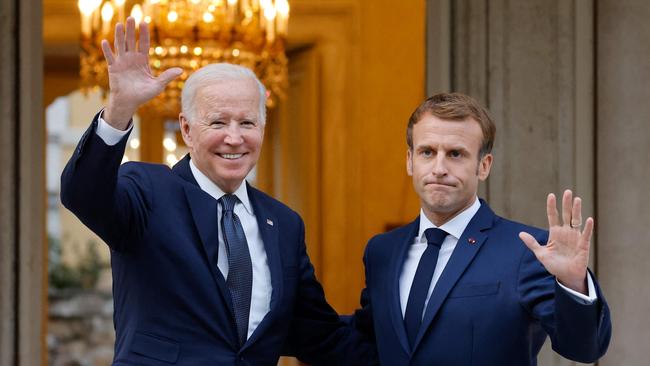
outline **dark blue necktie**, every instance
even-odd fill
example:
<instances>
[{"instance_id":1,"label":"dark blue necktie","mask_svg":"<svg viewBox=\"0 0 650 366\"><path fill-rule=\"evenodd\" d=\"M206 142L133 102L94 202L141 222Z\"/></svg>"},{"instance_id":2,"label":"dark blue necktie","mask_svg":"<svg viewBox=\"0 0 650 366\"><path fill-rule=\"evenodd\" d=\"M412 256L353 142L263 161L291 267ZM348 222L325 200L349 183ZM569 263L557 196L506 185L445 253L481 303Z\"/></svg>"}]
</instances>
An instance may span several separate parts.
<instances>
[{"instance_id":1,"label":"dark blue necktie","mask_svg":"<svg viewBox=\"0 0 650 366\"><path fill-rule=\"evenodd\" d=\"M244 344L247 338L250 307L252 287L252 264L247 242L242 225L238 217L233 211L235 204L240 200L234 195L228 194L221 197L219 201L222 207L222 213L221 226L228 255L229 270L226 282L230 292L232 300L234 313L240 344L240 346Z\"/></svg>"},{"instance_id":2,"label":"dark blue necktie","mask_svg":"<svg viewBox=\"0 0 650 366\"><path fill-rule=\"evenodd\" d=\"M421 257L411 286L404 318L407 335L410 346L413 347L422 321L424 306L437 261L440 247L445 238L448 234L443 230L436 228L430 228L424 231L428 244L426 249Z\"/></svg>"}]
</instances>

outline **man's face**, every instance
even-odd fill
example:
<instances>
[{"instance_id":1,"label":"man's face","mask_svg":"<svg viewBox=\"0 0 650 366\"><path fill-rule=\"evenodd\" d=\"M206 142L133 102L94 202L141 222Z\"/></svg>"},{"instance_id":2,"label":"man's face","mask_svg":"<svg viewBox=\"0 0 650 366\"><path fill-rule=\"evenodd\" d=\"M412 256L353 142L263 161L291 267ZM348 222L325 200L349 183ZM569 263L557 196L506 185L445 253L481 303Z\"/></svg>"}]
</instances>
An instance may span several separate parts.
<instances>
[{"instance_id":1,"label":"man's face","mask_svg":"<svg viewBox=\"0 0 650 366\"><path fill-rule=\"evenodd\" d=\"M190 151L191 158L198 169L222 189L225 193L231 193L236 190L257 162L259 157L264 133L262 123L259 119L259 91L254 79L241 79L237 80L226 80L200 87L195 96L193 121L181 112L180 121L183 138Z\"/></svg>"},{"instance_id":2,"label":"man's face","mask_svg":"<svg viewBox=\"0 0 650 366\"><path fill-rule=\"evenodd\" d=\"M479 153L483 136L479 123L473 119L469 118L463 121L456 121L444 120L427 113L413 126L413 150L407 150L407 172L413 179L413 184L416 192L420 198L421 205L427 217L439 227L474 202L477 192L479 180L484 180L488 177L492 161L492 154L487 154L479 160Z\"/></svg>"}]
</instances>

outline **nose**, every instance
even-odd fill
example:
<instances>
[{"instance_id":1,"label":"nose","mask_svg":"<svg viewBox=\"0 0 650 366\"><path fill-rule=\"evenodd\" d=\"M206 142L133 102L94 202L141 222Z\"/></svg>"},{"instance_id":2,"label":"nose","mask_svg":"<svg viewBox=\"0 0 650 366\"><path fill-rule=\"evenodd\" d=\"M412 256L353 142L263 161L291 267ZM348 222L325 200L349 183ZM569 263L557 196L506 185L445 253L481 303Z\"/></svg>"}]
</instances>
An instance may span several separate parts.
<instances>
[{"instance_id":1,"label":"nose","mask_svg":"<svg viewBox=\"0 0 650 366\"><path fill-rule=\"evenodd\" d=\"M230 124L226 129L226 135L224 140L226 144L233 145L239 145L243 143L243 137L242 132L240 128L237 124Z\"/></svg>"},{"instance_id":2,"label":"nose","mask_svg":"<svg viewBox=\"0 0 650 366\"><path fill-rule=\"evenodd\" d=\"M433 175L437 177L441 177L446 176L448 172L447 168L446 157L444 154L438 154L433 161L432 172Z\"/></svg>"}]
</instances>

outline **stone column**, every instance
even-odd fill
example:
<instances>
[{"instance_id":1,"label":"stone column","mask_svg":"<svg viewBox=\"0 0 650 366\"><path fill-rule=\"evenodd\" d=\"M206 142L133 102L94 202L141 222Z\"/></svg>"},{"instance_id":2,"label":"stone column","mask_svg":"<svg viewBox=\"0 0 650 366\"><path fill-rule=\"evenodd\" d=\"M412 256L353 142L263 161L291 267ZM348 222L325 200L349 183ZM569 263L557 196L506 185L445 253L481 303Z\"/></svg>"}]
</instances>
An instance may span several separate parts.
<instances>
[{"instance_id":1,"label":"stone column","mask_svg":"<svg viewBox=\"0 0 650 366\"><path fill-rule=\"evenodd\" d=\"M647 230L650 223L650 25L650 4L643 0L598 0L597 17L597 161L598 229L600 245L598 249L598 267L602 286L607 293L613 317L613 339L608 353L599 365L648 365L648 339L650 335L650 287L647 280L650 276L650 242Z\"/></svg>"},{"instance_id":2,"label":"stone column","mask_svg":"<svg viewBox=\"0 0 650 366\"><path fill-rule=\"evenodd\" d=\"M494 210L500 215L540 227L548 227L545 206L547 193L552 192L560 195L563 189L570 188L583 197L583 210L590 216L594 214L595 195L594 134L594 51L593 30L594 10L592 1L538 0L430 0L428 6L443 10L449 7L449 39L440 43L435 34L429 33L429 50L434 49L439 52L429 52L428 66L433 68L433 75L440 75L440 65L445 65L444 58L449 57L449 90L466 93L481 101L489 108L497 125L497 134L494 152L495 159L490 178L480 190L480 195L486 198ZM572 365L573 363L552 352L548 344L539 357L539 365ZM429 78L428 91L436 90L435 81L443 91L445 77ZM442 23L430 14L428 23L429 29ZM447 41L449 53L440 50Z\"/></svg>"},{"instance_id":3,"label":"stone column","mask_svg":"<svg viewBox=\"0 0 650 366\"><path fill-rule=\"evenodd\" d=\"M37 365L45 363L43 348L45 291L44 284L46 242L44 236L44 209L45 205L44 184L44 134L42 100L41 2L12 0L0 2L0 48L3 58L0 68L0 165L2 169L0 176L0 365Z\"/></svg>"}]
</instances>

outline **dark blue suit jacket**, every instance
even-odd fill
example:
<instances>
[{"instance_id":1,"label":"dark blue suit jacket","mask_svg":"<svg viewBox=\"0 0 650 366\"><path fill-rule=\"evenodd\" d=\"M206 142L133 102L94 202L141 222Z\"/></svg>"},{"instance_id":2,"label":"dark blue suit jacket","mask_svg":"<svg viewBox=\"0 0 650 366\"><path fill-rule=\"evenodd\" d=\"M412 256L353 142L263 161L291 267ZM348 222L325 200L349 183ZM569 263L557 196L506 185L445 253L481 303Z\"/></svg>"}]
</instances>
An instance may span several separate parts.
<instances>
[{"instance_id":1,"label":"dark blue suit jacket","mask_svg":"<svg viewBox=\"0 0 650 366\"><path fill-rule=\"evenodd\" d=\"M520 231L530 232L541 242L547 242L547 232L507 220L495 215L485 202L481 200L481 207L462 235L431 296L413 350L409 347L400 306L398 283L405 257L418 232L419 219L406 226L374 237L369 241L365 253L366 287L362 293L362 309L357 311L353 319L357 327L376 339L381 365L502 366L536 365L536 357L548 333L555 351L567 358L583 362L592 362L605 353L611 336L611 327L609 311L602 293L597 289L599 299L592 305L580 304L558 286L554 277L550 275L518 237Z\"/></svg>"},{"instance_id":2,"label":"dark blue suit jacket","mask_svg":"<svg viewBox=\"0 0 650 366\"><path fill-rule=\"evenodd\" d=\"M305 248L303 223L299 215L278 201L249 186L248 192L264 243L270 269L272 288L270 311L243 346L239 348L231 300L224 278L218 268L217 201L198 187L189 167L189 156L170 169L164 165L129 163L120 166L127 138L114 146L107 146L95 133L97 122L97 116L84 135L62 175L62 202L107 243L111 251L116 339L114 365L276 365L281 353L290 353L308 362L331 364L349 363L358 364L351 353L364 358L365 347L350 346L351 334L325 300L322 288L317 281Z\"/></svg>"}]
</instances>

